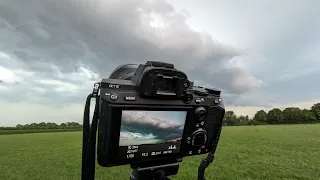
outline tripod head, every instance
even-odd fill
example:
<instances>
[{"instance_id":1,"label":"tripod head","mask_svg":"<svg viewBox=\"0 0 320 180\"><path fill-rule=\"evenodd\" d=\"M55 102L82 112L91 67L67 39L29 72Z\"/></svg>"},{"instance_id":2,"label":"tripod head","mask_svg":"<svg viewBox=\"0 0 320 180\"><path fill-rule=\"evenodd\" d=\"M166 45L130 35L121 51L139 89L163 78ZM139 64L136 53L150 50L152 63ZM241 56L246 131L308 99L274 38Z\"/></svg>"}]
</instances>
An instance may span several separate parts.
<instances>
[{"instance_id":1,"label":"tripod head","mask_svg":"<svg viewBox=\"0 0 320 180\"><path fill-rule=\"evenodd\" d=\"M178 173L179 166L179 162L178 161L174 163L168 163L164 164L163 162L157 162L160 164L154 165L157 163L153 163L155 164L150 166L136 165L131 165L131 167L133 170L130 176L130 180L145 180L143 179L150 180L168 180L170 179L166 176L174 175ZM180 163L182 161L181 159Z\"/></svg>"}]
</instances>

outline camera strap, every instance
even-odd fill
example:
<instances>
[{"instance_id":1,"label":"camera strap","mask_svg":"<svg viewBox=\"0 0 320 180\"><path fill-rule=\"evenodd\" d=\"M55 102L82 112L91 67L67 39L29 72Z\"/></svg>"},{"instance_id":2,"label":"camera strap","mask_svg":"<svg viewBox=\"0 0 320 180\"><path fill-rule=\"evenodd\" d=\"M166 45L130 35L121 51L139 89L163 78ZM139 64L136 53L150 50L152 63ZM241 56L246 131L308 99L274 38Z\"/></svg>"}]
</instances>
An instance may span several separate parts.
<instances>
[{"instance_id":1,"label":"camera strap","mask_svg":"<svg viewBox=\"0 0 320 180\"><path fill-rule=\"evenodd\" d=\"M89 94L87 97L85 106L84 110L83 123L83 131L82 152L82 165L81 176L81 180L94 180L95 174L95 166L96 140L96 136L99 113L99 95L98 97L99 84L95 84L95 86L92 94ZM92 98L96 98L94 113L91 125L90 127L90 103Z\"/></svg>"},{"instance_id":2,"label":"camera strap","mask_svg":"<svg viewBox=\"0 0 320 180\"><path fill-rule=\"evenodd\" d=\"M222 121L220 125L219 123L217 130L218 132L211 150L209 152L207 158L203 159L198 169L198 180L206 180L205 175L205 169L212 163L214 159L214 155L217 148L221 132L222 126Z\"/></svg>"}]
</instances>

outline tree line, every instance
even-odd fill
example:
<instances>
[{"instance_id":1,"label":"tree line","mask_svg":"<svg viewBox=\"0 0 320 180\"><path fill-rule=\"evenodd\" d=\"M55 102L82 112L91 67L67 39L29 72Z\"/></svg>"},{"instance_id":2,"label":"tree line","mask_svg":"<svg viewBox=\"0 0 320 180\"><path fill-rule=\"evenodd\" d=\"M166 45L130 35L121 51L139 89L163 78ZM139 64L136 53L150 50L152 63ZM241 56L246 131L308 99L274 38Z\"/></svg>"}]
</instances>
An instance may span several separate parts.
<instances>
[{"instance_id":1,"label":"tree line","mask_svg":"<svg viewBox=\"0 0 320 180\"><path fill-rule=\"evenodd\" d=\"M244 125L248 125L271 124L303 124L320 123L320 103L318 103L313 105L310 109L301 109L297 107L288 107L283 110L279 109L280 108L275 108L267 112L263 110L260 110L256 112L253 118L249 118L248 116L238 116L232 111L226 111L223 122L223 125L229 126Z\"/></svg>"},{"instance_id":2,"label":"tree line","mask_svg":"<svg viewBox=\"0 0 320 180\"><path fill-rule=\"evenodd\" d=\"M249 118L248 116L244 116L242 115L238 116L232 111L226 111L223 121L223 125L228 126L248 125L279 124L303 124L320 123L320 103L318 103L313 105L310 109L301 109L297 107L286 107L283 111L279 108L275 108L267 112L263 110L260 110L256 112L253 118ZM60 129L71 129L76 130L74 129L82 130L82 125L77 122L69 122L58 124L50 122L46 123L42 122L40 123L35 123L27 124L23 125L19 124L14 127L0 127L0 130L27 130L50 129L56 130Z\"/></svg>"},{"instance_id":3,"label":"tree line","mask_svg":"<svg viewBox=\"0 0 320 180\"><path fill-rule=\"evenodd\" d=\"M19 124L14 127L0 127L0 130L27 130L48 129L81 129L82 127L82 125L77 122L70 122L62 123L59 125L55 123L50 122L46 123L44 122L40 122L42 123L35 123L27 124L23 125Z\"/></svg>"}]
</instances>

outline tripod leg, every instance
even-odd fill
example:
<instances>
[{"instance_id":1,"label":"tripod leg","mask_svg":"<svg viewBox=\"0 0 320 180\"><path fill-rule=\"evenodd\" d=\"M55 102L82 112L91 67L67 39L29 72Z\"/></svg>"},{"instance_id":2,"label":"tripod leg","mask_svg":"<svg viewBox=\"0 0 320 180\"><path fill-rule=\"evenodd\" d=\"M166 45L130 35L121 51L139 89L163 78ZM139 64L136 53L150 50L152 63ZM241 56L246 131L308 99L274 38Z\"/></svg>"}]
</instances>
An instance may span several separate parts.
<instances>
[{"instance_id":1,"label":"tripod leg","mask_svg":"<svg viewBox=\"0 0 320 180\"><path fill-rule=\"evenodd\" d=\"M137 174L136 170L132 170L131 174L130 175L130 180L138 180L137 175Z\"/></svg>"},{"instance_id":2,"label":"tripod leg","mask_svg":"<svg viewBox=\"0 0 320 180\"><path fill-rule=\"evenodd\" d=\"M156 171L154 174L154 180L170 180L167 176L166 178L165 172L162 170L158 170L160 171Z\"/></svg>"}]
</instances>

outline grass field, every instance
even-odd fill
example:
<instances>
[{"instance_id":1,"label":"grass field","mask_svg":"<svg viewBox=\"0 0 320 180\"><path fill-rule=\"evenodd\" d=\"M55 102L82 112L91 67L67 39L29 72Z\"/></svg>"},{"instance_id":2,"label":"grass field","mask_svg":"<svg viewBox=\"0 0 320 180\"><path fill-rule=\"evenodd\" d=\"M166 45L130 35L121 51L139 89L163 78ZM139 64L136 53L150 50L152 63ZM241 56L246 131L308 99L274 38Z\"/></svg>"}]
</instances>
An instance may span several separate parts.
<instances>
[{"instance_id":1,"label":"grass field","mask_svg":"<svg viewBox=\"0 0 320 180\"><path fill-rule=\"evenodd\" d=\"M216 155L215 162L208 167L206 171L207 179L281 179L318 180L320 177L320 125L279 125L277 126L257 126L235 127L224 127ZM38 179L45 180L76 180L80 179L81 161L81 132L62 132L57 133L50 133L7 135L0 136L0 180L6 180ZM104 168L97 166L96 173L96 180L128 180L131 169L127 166L122 166L111 168ZM172 177L173 180L184 179L196 179L198 166L203 155L191 157L185 158L180 167L178 175Z\"/></svg>"}]
</instances>

